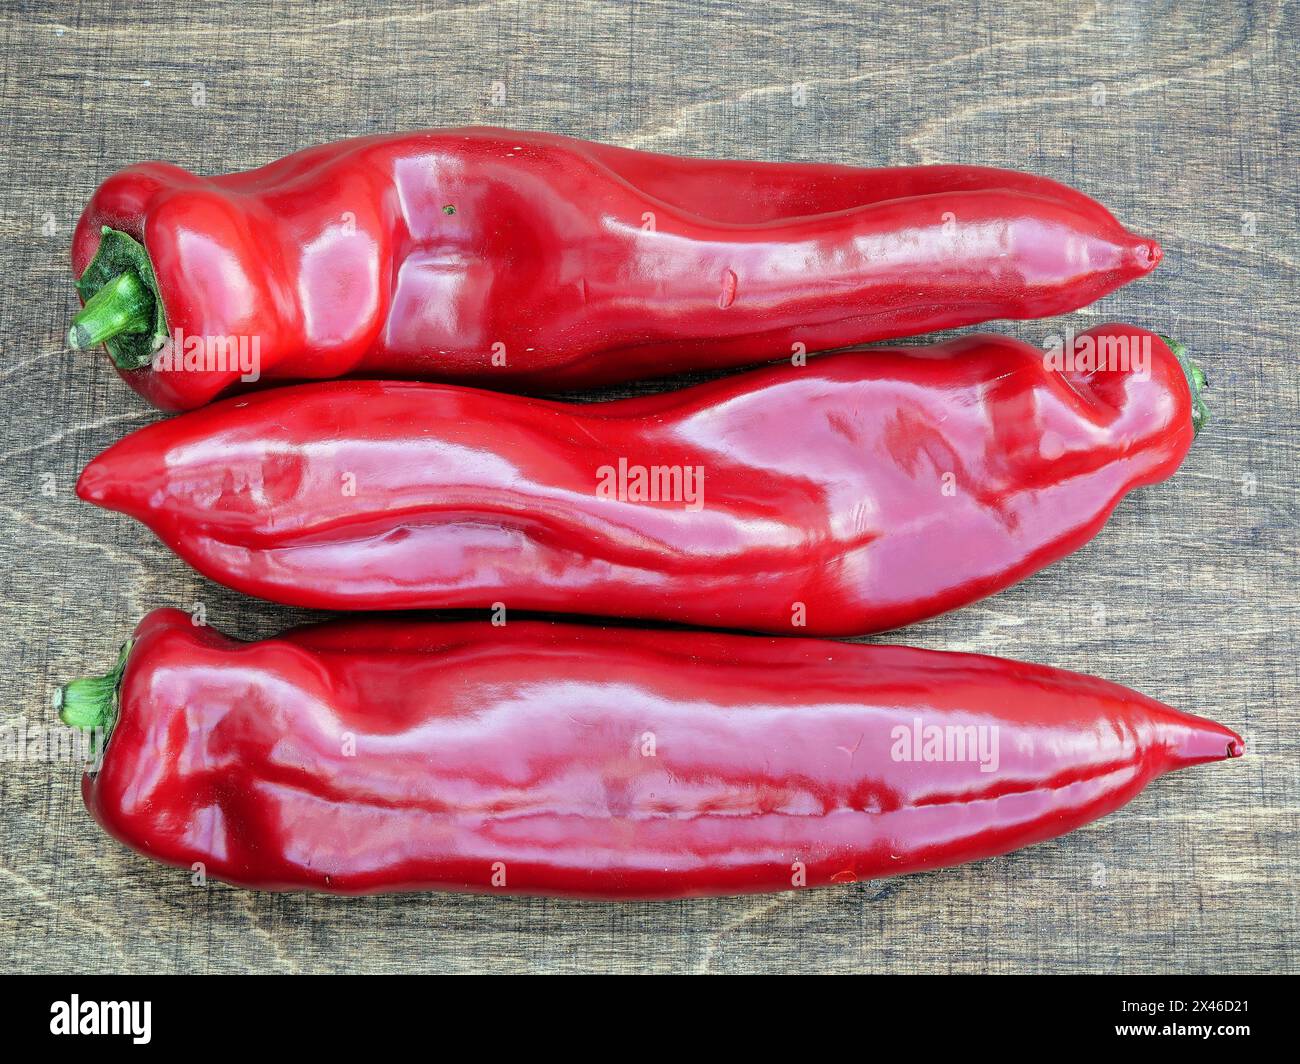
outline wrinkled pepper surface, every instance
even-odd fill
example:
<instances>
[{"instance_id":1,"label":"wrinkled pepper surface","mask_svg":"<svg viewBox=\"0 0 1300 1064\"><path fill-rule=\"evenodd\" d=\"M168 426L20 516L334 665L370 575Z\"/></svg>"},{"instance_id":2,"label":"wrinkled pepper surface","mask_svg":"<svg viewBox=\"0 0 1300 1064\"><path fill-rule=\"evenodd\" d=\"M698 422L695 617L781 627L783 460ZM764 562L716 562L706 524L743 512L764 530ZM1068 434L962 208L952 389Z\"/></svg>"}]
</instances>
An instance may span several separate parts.
<instances>
[{"instance_id":1,"label":"wrinkled pepper surface","mask_svg":"<svg viewBox=\"0 0 1300 1064\"><path fill-rule=\"evenodd\" d=\"M174 609L146 616L112 673L71 683L61 694L65 721L101 732L101 765L83 778L83 795L92 814L111 835L151 858L249 888L350 893L436 889L610 898L661 898L817 887L975 861L1058 836L1120 807L1161 772L1242 754L1242 740L1228 729L1098 678L995 658L893 647L692 632L609 629L542 623L337 622L249 645L230 640Z\"/></svg>"},{"instance_id":2,"label":"wrinkled pepper surface","mask_svg":"<svg viewBox=\"0 0 1300 1064\"><path fill-rule=\"evenodd\" d=\"M1134 353L1130 369L1049 368L1043 351L1002 336L972 336L936 345L841 354L755 371L672 392L610 402L569 404L434 384L357 381L295 386L236 398L134 431L91 462L77 484L80 497L133 516L204 575L244 592L287 604L333 609L513 608L647 618L791 634L846 635L893 628L975 601L1066 555L1093 537L1126 491L1172 476L1185 456L1202 413L1199 373L1156 336L1128 326L1107 325L1080 336L1100 352L1114 339Z\"/></svg>"},{"instance_id":3,"label":"wrinkled pepper surface","mask_svg":"<svg viewBox=\"0 0 1300 1064\"><path fill-rule=\"evenodd\" d=\"M246 377L298 379L359 375L468 381L513 390L564 389L786 357L796 345L814 351L1004 318L1047 317L1080 308L1156 267L1162 253L1156 241L1127 232L1097 201L1052 180L1000 169L948 165L875 169L803 163L765 163L669 157L539 133L473 128L359 138L306 150L255 170L206 179L160 161L135 165L109 178L96 190L75 231L71 261L85 307L69 332L72 346L105 345L127 382L168 411L201 406ZM232 351L241 342L258 355L251 375Z\"/></svg>"}]
</instances>

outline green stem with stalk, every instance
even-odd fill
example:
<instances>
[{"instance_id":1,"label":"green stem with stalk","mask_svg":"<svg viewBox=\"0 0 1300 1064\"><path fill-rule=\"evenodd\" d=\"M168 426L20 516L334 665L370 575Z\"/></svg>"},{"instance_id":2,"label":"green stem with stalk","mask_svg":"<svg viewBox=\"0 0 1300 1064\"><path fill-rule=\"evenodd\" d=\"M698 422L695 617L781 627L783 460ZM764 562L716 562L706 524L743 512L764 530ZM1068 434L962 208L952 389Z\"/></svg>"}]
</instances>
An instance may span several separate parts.
<instances>
[{"instance_id":1,"label":"green stem with stalk","mask_svg":"<svg viewBox=\"0 0 1300 1064\"><path fill-rule=\"evenodd\" d=\"M1170 349L1177 359L1184 373L1190 390L1192 402L1192 411L1191 415L1194 434L1198 434L1209 421L1209 409L1201 394L1209 389L1208 381L1201 367L1187 356L1185 345L1163 334L1158 334L1160 338Z\"/></svg>"},{"instance_id":2,"label":"green stem with stalk","mask_svg":"<svg viewBox=\"0 0 1300 1064\"><path fill-rule=\"evenodd\" d=\"M129 235L104 225L98 250L75 287L86 303L74 317L68 335L68 345L75 349L85 349L104 344L117 367L126 370L142 368L150 363L154 354L168 338L168 328L155 274L146 249Z\"/></svg>"},{"instance_id":3,"label":"green stem with stalk","mask_svg":"<svg viewBox=\"0 0 1300 1064\"><path fill-rule=\"evenodd\" d=\"M64 724L91 733L92 741L99 740L93 752L97 754L107 740L117 720L120 704L120 687L133 642L129 639L122 647L113 668L103 675L85 677L74 680L60 688L55 695L53 704Z\"/></svg>"}]
</instances>

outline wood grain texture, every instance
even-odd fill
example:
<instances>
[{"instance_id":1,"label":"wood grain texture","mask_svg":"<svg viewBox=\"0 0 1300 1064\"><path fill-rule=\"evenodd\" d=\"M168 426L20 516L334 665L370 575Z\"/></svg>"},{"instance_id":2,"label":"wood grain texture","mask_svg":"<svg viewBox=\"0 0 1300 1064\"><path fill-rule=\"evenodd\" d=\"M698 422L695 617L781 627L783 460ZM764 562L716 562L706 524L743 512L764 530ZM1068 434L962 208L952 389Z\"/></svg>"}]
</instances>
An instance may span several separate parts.
<instances>
[{"instance_id":1,"label":"wood grain texture","mask_svg":"<svg viewBox=\"0 0 1300 1064\"><path fill-rule=\"evenodd\" d=\"M864 163L976 162L1039 171L1098 195L1128 225L1162 239L1167 258L1156 274L1067 319L998 327L1038 342L1063 325L1122 319L1180 336L1210 372L1213 421L1174 480L1128 499L1093 545L1027 582L979 605L906 631L915 645L993 653L1097 673L1241 729L1251 746L1246 760L1168 776L1120 813L1058 841L970 867L898 880L771 897L610 906L531 899L435 896L343 900L190 887L185 876L135 857L95 830L81 804L74 764L11 759L0 763L0 959L6 971L291 971L1295 971L1300 850L1296 460L1300 428L1295 342L1297 225L1296 4L1006 3L973 17L961 3L871 6L851 3L591 2L300 5L222 1L196 6L150 3L7 3L1 16L2 272L8 284L0 343L0 520L4 538L1 726L45 725L57 683L108 664L123 634L150 607L204 603L212 622L235 635L267 635L305 614L244 600L197 577L128 520L77 503L71 487L83 463L122 434L155 418L100 359L66 353L61 341L75 303L66 257L72 227L93 186L117 168L147 157L210 173L254 166L306 145L364 132L475 122L544 129L670 152Z\"/></svg>"}]
</instances>

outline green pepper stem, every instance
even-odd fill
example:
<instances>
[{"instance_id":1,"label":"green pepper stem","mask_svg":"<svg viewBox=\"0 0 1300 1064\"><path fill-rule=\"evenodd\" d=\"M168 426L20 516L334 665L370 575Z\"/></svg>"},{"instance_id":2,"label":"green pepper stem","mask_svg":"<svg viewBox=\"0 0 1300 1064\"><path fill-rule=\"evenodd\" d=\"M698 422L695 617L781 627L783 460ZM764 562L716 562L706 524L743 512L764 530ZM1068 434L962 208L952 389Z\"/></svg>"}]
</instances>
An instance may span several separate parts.
<instances>
[{"instance_id":1,"label":"green pepper stem","mask_svg":"<svg viewBox=\"0 0 1300 1064\"><path fill-rule=\"evenodd\" d=\"M1160 339L1168 346L1177 359L1185 375L1191 395L1192 405L1191 417L1194 435L1199 433L1209 421L1209 409L1203 398L1203 392L1208 390L1209 384L1202 368L1187 356L1185 345L1165 335L1160 335Z\"/></svg>"},{"instance_id":2,"label":"green pepper stem","mask_svg":"<svg viewBox=\"0 0 1300 1064\"><path fill-rule=\"evenodd\" d=\"M68 345L75 349L88 349L122 334L149 332L153 323L153 297L134 270L127 269L97 291L74 317L68 335Z\"/></svg>"},{"instance_id":3,"label":"green pepper stem","mask_svg":"<svg viewBox=\"0 0 1300 1064\"><path fill-rule=\"evenodd\" d=\"M73 320L67 339L70 347L82 349L103 343L118 369L133 370L148 366L169 335L161 294L151 260L145 247L127 234L103 225L98 250L75 285L85 305Z\"/></svg>"},{"instance_id":4,"label":"green pepper stem","mask_svg":"<svg viewBox=\"0 0 1300 1064\"><path fill-rule=\"evenodd\" d=\"M87 731L102 731L106 736L116 721L119 704L119 688L133 641L127 641L122 647L113 669L103 675L80 678L65 685L55 694L54 705L65 724Z\"/></svg>"}]
</instances>

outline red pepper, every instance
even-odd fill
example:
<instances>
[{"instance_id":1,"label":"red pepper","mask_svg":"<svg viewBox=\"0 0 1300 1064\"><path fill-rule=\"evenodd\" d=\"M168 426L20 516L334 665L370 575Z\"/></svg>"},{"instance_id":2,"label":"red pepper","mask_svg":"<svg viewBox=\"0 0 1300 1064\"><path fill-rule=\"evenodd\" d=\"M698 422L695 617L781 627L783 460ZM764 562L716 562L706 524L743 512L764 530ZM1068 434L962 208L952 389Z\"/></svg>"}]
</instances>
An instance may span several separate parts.
<instances>
[{"instance_id":1,"label":"red pepper","mask_svg":"<svg viewBox=\"0 0 1300 1064\"><path fill-rule=\"evenodd\" d=\"M603 629L544 624L352 622L300 629L258 644L238 644L170 609L146 616L117 670L65 688L62 713L68 724L109 730L101 768L83 779L85 804L110 835L152 858L245 887L346 893L440 889L616 898L648 898L767 891L863 880L974 861L1058 836L1120 807L1163 771L1242 755L1243 743L1232 731L1101 679L1002 659L913 649L692 632Z\"/></svg>"},{"instance_id":2,"label":"red pepper","mask_svg":"<svg viewBox=\"0 0 1300 1064\"><path fill-rule=\"evenodd\" d=\"M203 574L240 591L287 604L342 609L493 607L629 616L785 633L843 635L892 628L979 600L1073 551L1096 534L1126 491L1172 476L1186 454L1200 415L1200 377L1157 337L1137 328L1108 324L1080 336L1078 351L1114 361L1122 345L1131 367L1051 369L1043 352L1005 337L973 336L937 345L825 356L802 367L767 368L678 391L607 403L565 404L443 385L356 381L269 390L151 425L130 435L90 462L76 487L82 498L136 517Z\"/></svg>"},{"instance_id":3,"label":"red pepper","mask_svg":"<svg viewBox=\"0 0 1300 1064\"><path fill-rule=\"evenodd\" d=\"M370 137L305 150L257 170L205 179L163 162L133 165L99 186L76 228L71 259L85 307L69 333L72 346L106 345L130 385L165 410L202 406L241 379L241 368L213 369L241 342L264 378L326 378L354 374L478 381L513 388L567 388L787 357L795 344L812 351L1005 318L1049 316L1080 308L1156 267L1160 245L1126 231L1100 204L1073 189L1042 177L983 167L935 166L877 169L673 158L536 133L477 128ZM149 369L158 346L174 368Z\"/></svg>"}]
</instances>

